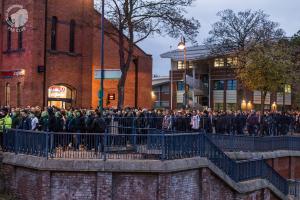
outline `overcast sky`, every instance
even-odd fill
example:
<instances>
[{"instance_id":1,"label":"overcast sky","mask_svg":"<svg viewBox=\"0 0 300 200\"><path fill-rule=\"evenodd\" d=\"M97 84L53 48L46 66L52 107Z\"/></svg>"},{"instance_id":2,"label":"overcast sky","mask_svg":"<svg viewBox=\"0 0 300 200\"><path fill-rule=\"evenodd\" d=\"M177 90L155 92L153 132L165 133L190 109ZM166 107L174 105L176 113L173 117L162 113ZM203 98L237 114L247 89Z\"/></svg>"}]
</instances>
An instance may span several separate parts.
<instances>
[{"instance_id":1,"label":"overcast sky","mask_svg":"<svg viewBox=\"0 0 300 200\"><path fill-rule=\"evenodd\" d=\"M199 20L201 24L200 34L197 39L199 45L202 43L204 39L208 37L208 33L211 28L211 24L212 24L218 20L216 13L221 10L227 9L231 9L235 11L239 11L247 9L257 10L259 9L263 10L270 15L270 19L280 23L281 28L283 28L288 36L290 36L297 32L300 28L300 0L195 0L193 7L188 9L188 16L192 16ZM173 39L166 37L161 37L155 36L150 38L149 38L139 44L145 51L153 56L153 74L163 75L167 75L170 68L170 60L160 58L160 54L168 51L172 48L173 50L177 45L180 39Z\"/></svg>"}]
</instances>

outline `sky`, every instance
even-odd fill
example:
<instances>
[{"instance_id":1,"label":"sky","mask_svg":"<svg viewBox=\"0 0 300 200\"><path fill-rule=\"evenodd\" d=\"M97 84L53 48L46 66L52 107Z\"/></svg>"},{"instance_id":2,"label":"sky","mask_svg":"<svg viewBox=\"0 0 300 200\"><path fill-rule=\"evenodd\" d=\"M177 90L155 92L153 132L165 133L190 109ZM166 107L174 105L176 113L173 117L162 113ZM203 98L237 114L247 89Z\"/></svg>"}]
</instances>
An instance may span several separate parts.
<instances>
[{"instance_id":1,"label":"sky","mask_svg":"<svg viewBox=\"0 0 300 200\"><path fill-rule=\"evenodd\" d=\"M214 22L218 21L217 12L226 9L231 9L235 11L240 11L248 9L257 10L261 9L265 11L265 13L269 14L271 20L279 23L281 28L285 30L287 36L291 36L299 30L300 30L300 0L195 0L192 7L188 8L187 16L196 18L200 21L201 25L197 39L198 44L202 44L204 40L208 37L208 33L211 28L211 26ZM167 75L170 68L170 59L164 59L160 58L160 54L176 48L180 38L176 39L154 35L140 43L139 46L147 53L152 55L153 59L153 74L162 75ZM194 44L187 44L190 46Z\"/></svg>"}]
</instances>

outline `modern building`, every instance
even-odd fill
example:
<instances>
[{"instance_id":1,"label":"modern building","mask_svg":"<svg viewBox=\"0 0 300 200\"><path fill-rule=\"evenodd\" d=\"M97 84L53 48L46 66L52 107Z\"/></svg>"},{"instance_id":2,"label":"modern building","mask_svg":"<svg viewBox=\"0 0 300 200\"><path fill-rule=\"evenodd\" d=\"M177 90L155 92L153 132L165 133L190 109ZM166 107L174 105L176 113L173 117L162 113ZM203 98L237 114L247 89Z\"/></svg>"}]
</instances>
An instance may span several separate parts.
<instances>
[{"instance_id":1,"label":"modern building","mask_svg":"<svg viewBox=\"0 0 300 200\"><path fill-rule=\"evenodd\" d=\"M186 79L188 95L187 94L188 99L187 103L192 107L196 107L199 106L212 108L215 110L239 110L260 109L261 105L261 91L248 91L237 79L234 70L234 68L237 63L237 58L227 55L216 57L211 55L209 50L206 46L202 45L201 46L187 47L186 52L186 66L184 63L184 52L180 50L175 50L162 54L161 57L171 59L171 64L170 79L173 79L173 94L172 101L173 108L179 108L183 107L185 90L184 85L184 75L186 69ZM284 105L288 108L299 108L300 102L296 95L300 89L296 86L286 85L284 91L274 94L268 93L265 100L265 109L269 109L273 106L279 109Z\"/></svg>"},{"instance_id":2,"label":"modern building","mask_svg":"<svg viewBox=\"0 0 300 200\"><path fill-rule=\"evenodd\" d=\"M100 86L100 80L96 78L100 68L101 15L94 8L94 0L0 0L0 7L1 20L0 29L0 47L1 51L0 62L0 105L21 106L39 106L54 105L58 107L71 107L95 108L98 104L98 93ZM152 106L151 95L152 67L152 57L135 45L134 57L127 76L125 87L125 106L133 106L149 108ZM105 69L120 70L119 63L118 40L111 34L105 33L105 56L104 65ZM104 80L104 107L116 107L118 98L118 80ZM104 27L117 31L107 20Z\"/></svg>"},{"instance_id":3,"label":"modern building","mask_svg":"<svg viewBox=\"0 0 300 200\"><path fill-rule=\"evenodd\" d=\"M170 80L169 76L162 76L158 77L153 77L152 82L152 91L151 95L153 102L153 108L157 109L161 108L162 109L169 109L171 106L170 101L171 95Z\"/></svg>"}]
</instances>

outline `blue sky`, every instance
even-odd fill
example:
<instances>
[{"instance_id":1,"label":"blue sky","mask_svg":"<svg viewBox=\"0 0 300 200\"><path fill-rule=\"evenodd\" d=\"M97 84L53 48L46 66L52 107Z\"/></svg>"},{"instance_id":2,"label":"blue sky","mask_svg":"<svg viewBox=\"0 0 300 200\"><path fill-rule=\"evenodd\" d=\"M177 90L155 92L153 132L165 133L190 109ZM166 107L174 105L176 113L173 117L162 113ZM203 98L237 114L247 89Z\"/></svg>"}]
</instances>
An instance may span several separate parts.
<instances>
[{"instance_id":1,"label":"blue sky","mask_svg":"<svg viewBox=\"0 0 300 200\"><path fill-rule=\"evenodd\" d=\"M211 24L212 24L218 20L216 13L221 10L227 9L231 9L237 11L248 9L256 10L260 9L265 11L266 13L270 15L270 19L274 21L279 22L281 27L286 31L287 36L290 36L297 32L300 28L300 0L195 0L193 7L188 9L188 16L192 16L200 21L201 27L199 35L197 39L199 45L202 43L204 39L208 37L208 33L211 28ZM161 37L156 35L152 36L138 45L141 47L149 54L153 55L153 73L161 75L167 75L170 68L170 60L160 58L160 54L170 50L176 48L177 45L180 39L174 39L167 37Z\"/></svg>"}]
</instances>

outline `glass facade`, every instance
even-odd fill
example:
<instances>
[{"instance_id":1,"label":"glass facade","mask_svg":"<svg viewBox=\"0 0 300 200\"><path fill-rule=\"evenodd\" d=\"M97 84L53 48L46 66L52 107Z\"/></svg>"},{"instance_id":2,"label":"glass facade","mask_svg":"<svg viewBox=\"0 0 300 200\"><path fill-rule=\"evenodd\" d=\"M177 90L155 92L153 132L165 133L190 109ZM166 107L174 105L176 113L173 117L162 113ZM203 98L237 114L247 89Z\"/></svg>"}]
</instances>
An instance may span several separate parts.
<instances>
[{"instance_id":1,"label":"glass facade","mask_svg":"<svg viewBox=\"0 0 300 200\"><path fill-rule=\"evenodd\" d=\"M227 83L227 90L236 90L237 88L237 81L235 80L228 80Z\"/></svg>"},{"instance_id":2,"label":"glass facade","mask_svg":"<svg viewBox=\"0 0 300 200\"><path fill-rule=\"evenodd\" d=\"M220 80L216 81L214 83L214 90L224 90L224 81Z\"/></svg>"}]
</instances>

